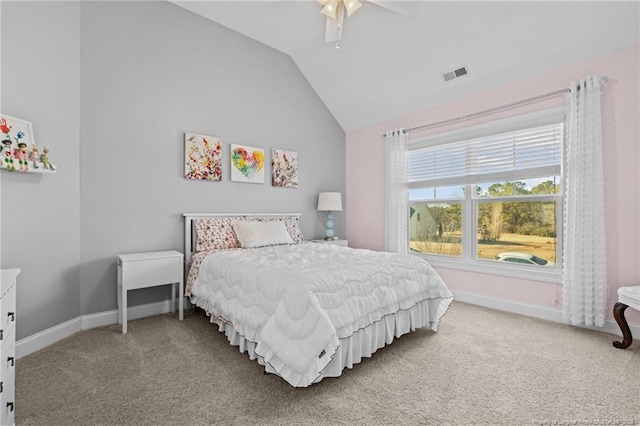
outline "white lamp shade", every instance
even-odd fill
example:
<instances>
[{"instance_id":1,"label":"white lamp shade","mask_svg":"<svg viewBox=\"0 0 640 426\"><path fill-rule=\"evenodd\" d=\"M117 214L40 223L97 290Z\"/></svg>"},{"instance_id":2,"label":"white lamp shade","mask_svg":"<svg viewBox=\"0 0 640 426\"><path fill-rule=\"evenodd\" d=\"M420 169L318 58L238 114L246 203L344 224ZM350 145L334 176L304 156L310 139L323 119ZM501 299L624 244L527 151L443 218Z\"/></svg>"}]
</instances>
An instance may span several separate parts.
<instances>
[{"instance_id":1,"label":"white lamp shade","mask_svg":"<svg viewBox=\"0 0 640 426\"><path fill-rule=\"evenodd\" d=\"M340 192L320 192L318 198L318 204L317 211L342 211L342 200Z\"/></svg>"}]
</instances>

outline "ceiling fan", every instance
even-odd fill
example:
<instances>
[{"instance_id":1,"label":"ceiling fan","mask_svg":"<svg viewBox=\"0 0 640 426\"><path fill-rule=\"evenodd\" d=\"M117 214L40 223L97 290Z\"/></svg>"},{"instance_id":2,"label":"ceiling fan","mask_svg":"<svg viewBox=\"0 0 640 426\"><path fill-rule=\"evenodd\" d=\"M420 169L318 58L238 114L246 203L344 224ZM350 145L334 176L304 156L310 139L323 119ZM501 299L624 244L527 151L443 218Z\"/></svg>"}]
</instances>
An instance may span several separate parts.
<instances>
[{"instance_id":1,"label":"ceiling fan","mask_svg":"<svg viewBox=\"0 0 640 426\"><path fill-rule=\"evenodd\" d=\"M323 6L321 13L327 16L326 25L325 42L336 42L336 48L339 49L340 47L339 41L341 40L345 13L349 17L359 9L363 4L357 0L317 0ZM378 0L368 0L368 2L385 8L397 12L405 14L406 12L405 8L398 2Z\"/></svg>"}]
</instances>

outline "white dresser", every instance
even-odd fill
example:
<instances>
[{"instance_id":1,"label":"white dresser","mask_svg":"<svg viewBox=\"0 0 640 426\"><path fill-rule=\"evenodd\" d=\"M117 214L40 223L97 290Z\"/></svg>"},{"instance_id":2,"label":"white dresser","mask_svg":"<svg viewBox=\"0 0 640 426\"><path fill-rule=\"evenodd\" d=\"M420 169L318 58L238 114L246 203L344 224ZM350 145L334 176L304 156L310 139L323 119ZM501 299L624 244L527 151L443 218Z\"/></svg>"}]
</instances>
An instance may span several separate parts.
<instances>
[{"instance_id":1,"label":"white dresser","mask_svg":"<svg viewBox=\"0 0 640 426\"><path fill-rule=\"evenodd\" d=\"M16 279L20 272L20 269L2 269L0 277L0 359L1 364L0 373L0 425L13 425L15 416L15 337L16 305Z\"/></svg>"}]
</instances>

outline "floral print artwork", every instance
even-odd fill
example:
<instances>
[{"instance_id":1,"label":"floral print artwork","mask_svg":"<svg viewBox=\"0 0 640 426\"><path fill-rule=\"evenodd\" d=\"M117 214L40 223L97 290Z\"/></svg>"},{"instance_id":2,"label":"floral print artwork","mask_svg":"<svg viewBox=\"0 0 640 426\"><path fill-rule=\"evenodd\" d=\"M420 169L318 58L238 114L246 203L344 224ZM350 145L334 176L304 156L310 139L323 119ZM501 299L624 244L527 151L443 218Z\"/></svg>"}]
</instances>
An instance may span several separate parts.
<instances>
[{"instance_id":1,"label":"floral print artwork","mask_svg":"<svg viewBox=\"0 0 640 426\"><path fill-rule=\"evenodd\" d=\"M185 133L185 178L190 179L202 180L221 181L222 177L222 163L221 140L216 137L189 133Z\"/></svg>"},{"instance_id":2,"label":"floral print artwork","mask_svg":"<svg viewBox=\"0 0 640 426\"><path fill-rule=\"evenodd\" d=\"M239 182L260 183L264 183L264 150L253 147L237 145L231 144L231 180Z\"/></svg>"},{"instance_id":3,"label":"floral print artwork","mask_svg":"<svg viewBox=\"0 0 640 426\"><path fill-rule=\"evenodd\" d=\"M272 185L279 187L287 187L296 188L298 185L298 171L297 152L277 149L273 149L272 156Z\"/></svg>"}]
</instances>

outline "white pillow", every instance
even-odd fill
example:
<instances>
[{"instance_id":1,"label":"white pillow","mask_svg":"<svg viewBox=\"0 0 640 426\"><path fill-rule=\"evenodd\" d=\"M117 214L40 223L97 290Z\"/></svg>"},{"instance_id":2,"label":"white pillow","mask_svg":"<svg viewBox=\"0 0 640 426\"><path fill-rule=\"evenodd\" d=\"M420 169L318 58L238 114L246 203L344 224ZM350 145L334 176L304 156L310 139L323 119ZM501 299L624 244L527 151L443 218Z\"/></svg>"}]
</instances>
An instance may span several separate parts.
<instances>
[{"instance_id":1,"label":"white pillow","mask_svg":"<svg viewBox=\"0 0 640 426\"><path fill-rule=\"evenodd\" d=\"M285 226L284 222L280 221L236 221L232 224L239 242L243 248L252 248L275 245L288 244L293 244L293 241Z\"/></svg>"}]
</instances>

